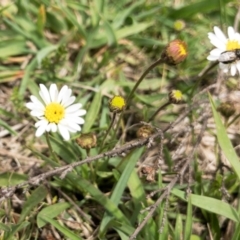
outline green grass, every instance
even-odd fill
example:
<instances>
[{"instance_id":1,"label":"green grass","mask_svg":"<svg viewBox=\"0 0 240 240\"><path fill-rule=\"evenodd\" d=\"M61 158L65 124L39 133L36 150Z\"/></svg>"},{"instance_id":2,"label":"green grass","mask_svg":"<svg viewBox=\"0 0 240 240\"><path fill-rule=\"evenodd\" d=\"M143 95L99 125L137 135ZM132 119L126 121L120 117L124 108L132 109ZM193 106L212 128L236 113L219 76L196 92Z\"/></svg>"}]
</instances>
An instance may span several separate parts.
<instances>
[{"instance_id":1,"label":"green grass","mask_svg":"<svg viewBox=\"0 0 240 240\"><path fill-rule=\"evenodd\" d=\"M141 120L147 122L157 109L168 101L168 95L171 90L178 89L184 94L184 104L167 104L150 124L162 130L164 139L159 137L153 140L152 144L144 144L110 157L105 156L88 164L83 164L65 173L57 174L32 185L28 185L19 189L0 203L0 240L40 239L44 231L48 230L49 238L58 235L60 239L130 239L143 221L148 219L137 235L136 239L159 240L171 239L197 240L214 239L240 239L239 180L240 176L238 150L239 134L235 131L234 136L228 137L228 130L239 124L237 112L231 119L225 119L215 110L222 100L220 92L209 90L210 94L202 91L219 80L218 67L214 67L203 76L198 75L211 64L205 59L213 48L207 36L208 32L212 32L213 26L218 26L226 32L226 28L233 25L237 15L238 7L237 1L230 0L174 1L141 0L137 1L84 0L80 1L40 0L7 1L0 11L1 16L0 47L0 90L4 101L0 100L0 127L1 158L0 186L4 194L12 187L22 183L33 176L86 159L88 155L93 156L119 148L125 144L138 144L137 133ZM31 95L38 95L40 82L49 87L51 83L56 83L59 88L65 84L72 89L77 101L82 103L87 112L82 132L96 134L97 145L88 152L78 146L75 140L81 133L71 134L71 141L65 142L58 133L50 134L51 151L44 136L40 138L35 137L34 121L25 105ZM123 113L119 113L102 147L102 142L114 115L109 110L109 100L115 95L120 95L127 99L142 73L154 62L159 59L165 46L174 39L180 39L186 42L188 49L188 58L182 63L175 66L161 64L151 70L135 91ZM237 77L229 79L226 75L221 83L228 97L236 88ZM32 162L21 162L20 156L42 160L34 168ZM156 202L163 195L165 196L152 215L148 215ZM18 163L17 168L7 169L6 159ZM176 29L175 25L179 20L183 25L181 30ZM15 157L11 152L11 146L16 146ZM210 162L212 155L215 160L214 170ZM23 125L23 130L13 127L19 123ZM177 174L187 165L179 179ZM229 236L224 235L228 226ZM226 167L225 157L230 164ZM187 195L189 188L193 194ZM160 189L156 194L148 195ZM5 145L11 141L10 147Z\"/></svg>"}]
</instances>

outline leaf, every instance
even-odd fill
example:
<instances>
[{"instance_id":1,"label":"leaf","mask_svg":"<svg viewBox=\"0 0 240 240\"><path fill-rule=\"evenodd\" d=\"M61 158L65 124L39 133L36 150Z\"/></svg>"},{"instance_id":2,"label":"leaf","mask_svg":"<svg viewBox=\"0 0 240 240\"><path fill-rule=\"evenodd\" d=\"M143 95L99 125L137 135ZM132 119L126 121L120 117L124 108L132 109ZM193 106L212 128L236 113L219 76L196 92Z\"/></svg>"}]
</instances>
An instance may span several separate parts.
<instances>
[{"instance_id":1,"label":"leaf","mask_svg":"<svg viewBox=\"0 0 240 240\"><path fill-rule=\"evenodd\" d=\"M6 172L8 173L4 173L0 174L0 186L13 186L23 182L27 180L29 178L25 175L16 173L12 173Z\"/></svg>"},{"instance_id":2,"label":"leaf","mask_svg":"<svg viewBox=\"0 0 240 240\"><path fill-rule=\"evenodd\" d=\"M174 232L175 238L173 239L177 240L181 240L182 238L183 232L182 225L182 221L181 214L178 213L176 218L175 229L175 234Z\"/></svg>"},{"instance_id":3,"label":"leaf","mask_svg":"<svg viewBox=\"0 0 240 240\"><path fill-rule=\"evenodd\" d=\"M240 223L240 217L236 209L229 204L220 200L204 196L197 195L193 194L191 194L191 200L193 205L199 207L208 211L216 214L221 215L234 221ZM173 189L172 192L172 193L185 201L187 201L186 197L185 196L185 192L177 189Z\"/></svg>"},{"instance_id":4,"label":"leaf","mask_svg":"<svg viewBox=\"0 0 240 240\"><path fill-rule=\"evenodd\" d=\"M9 39L5 41L1 41L0 46L0 58L5 58L11 56L18 55L22 55L28 53L29 51L26 47L26 42L23 40L18 39L14 40L9 40Z\"/></svg>"},{"instance_id":5,"label":"leaf","mask_svg":"<svg viewBox=\"0 0 240 240\"><path fill-rule=\"evenodd\" d=\"M192 210L192 206L191 193L188 198L187 214L186 219L184 233L184 240L189 240L191 238L192 230L192 217L193 215Z\"/></svg>"},{"instance_id":6,"label":"leaf","mask_svg":"<svg viewBox=\"0 0 240 240\"><path fill-rule=\"evenodd\" d=\"M23 221L28 214L40 203L41 203L46 196L48 192L46 188L44 186L40 186L32 192L30 196L24 204L22 208L22 211L19 220L19 222Z\"/></svg>"},{"instance_id":7,"label":"leaf","mask_svg":"<svg viewBox=\"0 0 240 240\"><path fill-rule=\"evenodd\" d=\"M101 92L97 92L99 93L96 93L92 102L89 109L88 108L87 114L85 120L85 124L83 126L83 132L85 133L89 132L91 128L95 122L97 120L98 120L99 115L99 111L102 103L102 96Z\"/></svg>"},{"instance_id":8,"label":"leaf","mask_svg":"<svg viewBox=\"0 0 240 240\"><path fill-rule=\"evenodd\" d=\"M18 133L12 129L11 126L10 127L7 123L0 119L0 126L1 126L11 133L11 134L15 135Z\"/></svg>"},{"instance_id":9,"label":"leaf","mask_svg":"<svg viewBox=\"0 0 240 240\"><path fill-rule=\"evenodd\" d=\"M11 225L11 229L10 232L5 232L4 236L4 240L12 240L12 237L18 232L27 227L30 223L25 221L23 222L22 222L18 224Z\"/></svg>"},{"instance_id":10,"label":"leaf","mask_svg":"<svg viewBox=\"0 0 240 240\"><path fill-rule=\"evenodd\" d=\"M117 206L119 203L121 199L124 189L125 189L131 175L131 174L135 167L136 163L139 159L142 153L144 148L143 147L132 151L132 152L125 157L123 161L127 163L123 171L119 180L118 180L116 185L112 193L110 200ZM108 224L112 218L113 217L109 214L107 212L104 216L100 226L100 230L99 231L102 236L104 232L105 231Z\"/></svg>"},{"instance_id":11,"label":"leaf","mask_svg":"<svg viewBox=\"0 0 240 240\"><path fill-rule=\"evenodd\" d=\"M240 165L239 158L236 153L235 150L232 145L231 141L230 141L224 126L221 121L220 117L216 110L212 99L209 93L209 97L216 126L217 136L218 142L225 156L231 164L235 173L237 174L239 180L240 178Z\"/></svg>"},{"instance_id":12,"label":"leaf","mask_svg":"<svg viewBox=\"0 0 240 240\"><path fill-rule=\"evenodd\" d=\"M57 45L50 45L52 46L48 46L44 48L37 52L36 58L37 58L38 65L41 65L42 60L48 55L52 52L58 49L59 46Z\"/></svg>"},{"instance_id":13,"label":"leaf","mask_svg":"<svg viewBox=\"0 0 240 240\"><path fill-rule=\"evenodd\" d=\"M68 238L72 240L80 240L82 239L78 233L78 235L74 234L72 230L70 230L64 226L60 225L57 221L52 219L49 217L45 215L43 216L41 216L41 221L50 223L53 226L57 229L64 235Z\"/></svg>"},{"instance_id":14,"label":"leaf","mask_svg":"<svg viewBox=\"0 0 240 240\"><path fill-rule=\"evenodd\" d=\"M188 5L176 10L172 9L171 10L170 15L169 13L168 18L173 19L181 19L190 18L197 14L199 14L199 12L204 13L208 13L214 11L220 11L220 9L219 0L214 0L208 1L210 0L203 0L205 1L192 2ZM222 3L222 7L225 7L223 6L232 0L222 0L221 5Z\"/></svg>"},{"instance_id":15,"label":"leaf","mask_svg":"<svg viewBox=\"0 0 240 240\"><path fill-rule=\"evenodd\" d=\"M93 200L97 202L101 205L115 218L123 224L125 224L129 225L129 223L130 223L128 219L116 205L104 194L92 184L88 181L87 180L80 177L75 174L71 173L70 172L67 176L68 181L71 181L71 185L72 183L76 189L77 188L80 191L87 191L91 196ZM131 227L132 233L134 230L135 229Z\"/></svg>"},{"instance_id":16,"label":"leaf","mask_svg":"<svg viewBox=\"0 0 240 240\"><path fill-rule=\"evenodd\" d=\"M44 227L45 226L47 222L45 221L46 217L48 219L52 219L59 215L60 214L65 210L71 206L71 204L66 202L62 202L48 206L44 208L38 213L37 218L37 222L38 228Z\"/></svg>"}]
</instances>

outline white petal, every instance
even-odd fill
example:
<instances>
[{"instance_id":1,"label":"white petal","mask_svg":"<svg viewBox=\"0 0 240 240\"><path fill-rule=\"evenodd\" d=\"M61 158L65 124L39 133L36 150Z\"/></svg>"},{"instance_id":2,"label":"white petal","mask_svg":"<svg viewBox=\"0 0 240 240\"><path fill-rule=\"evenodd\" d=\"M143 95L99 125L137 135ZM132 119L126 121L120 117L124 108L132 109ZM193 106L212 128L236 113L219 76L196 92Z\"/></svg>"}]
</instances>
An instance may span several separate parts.
<instances>
[{"instance_id":1,"label":"white petal","mask_svg":"<svg viewBox=\"0 0 240 240\"><path fill-rule=\"evenodd\" d=\"M45 108L43 105L40 105L32 102L28 102L28 104L27 102L25 106L31 110L40 110L40 111L44 112Z\"/></svg>"},{"instance_id":2,"label":"white petal","mask_svg":"<svg viewBox=\"0 0 240 240\"><path fill-rule=\"evenodd\" d=\"M48 90L45 85L41 84L40 85L40 89L39 94L43 100L46 105L49 104L51 100L50 101L50 96Z\"/></svg>"},{"instance_id":3,"label":"white petal","mask_svg":"<svg viewBox=\"0 0 240 240\"><path fill-rule=\"evenodd\" d=\"M31 115L36 117L40 117L44 115L44 112L41 110L35 109L30 112Z\"/></svg>"},{"instance_id":4,"label":"white petal","mask_svg":"<svg viewBox=\"0 0 240 240\"><path fill-rule=\"evenodd\" d=\"M58 124L58 128L60 133L64 139L65 141L66 139L66 141L70 139L70 135L68 130L67 127L61 124Z\"/></svg>"},{"instance_id":5,"label":"white petal","mask_svg":"<svg viewBox=\"0 0 240 240\"><path fill-rule=\"evenodd\" d=\"M50 97L52 102L56 102L57 100L58 94L58 90L56 84L51 84L49 89Z\"/></svg>"},{"instance_id":6,"label":"white petal","mask_svg":"<svg viewBox=\"0 0 240 240\"><path fill-rule=\"evenodd\" d=\"M76 97L74 96L72 96L67 99L69 100L61 104L65 107L68 107L70 105L75 101Z\"/></svg>"},{"instance_id":7,"label":"white petal","mask_svg":"<svg viewBox=\"0 0 240 240\"><path fill-rule=\"evenodd\" d=\"M222 41L220 42L226 43L227 41L226 37L222 31L221 29L216 26L215 25L214 30L215 34L218 39Z\"/></svg>"},{"instance_id":8,"label":"white petal","mask_svg":"<svg viewBox=\"0 0 240 240\"><path fill-rule=\"evenodd\" d=\"M210 55L218 57L221 55L222 51L220 49L216 48L214 49L210 52Z\"/></svg>"},{"instance_id":9,"label":"white petal","mask_svg":"<svg viewBox=\"0 0 240 240\"><path fill-rule=\"evenodd\" d=\"M65 106L65 105L69 100L71 96L72 92L72 91L69 87L68 89L63 97L62 101L62 105Z\"/></svg>"},{"instance_id":10,"label":"white petal","mask_svg":"<svg viewBox=\"0 0 240 240\"><path fill-rule=\"evenodd\" d=\"M85 115L87 111L83 109L81 109L75 112L74 113L75 116L84 116ZM70 114L71 114L71 113L70 112ZM73 114L73 113L72 112L72 114Z\"/></svg>"},{"instance_id":11,"label":"white petal","mask_svg":"<svg viewBox=\"0 0 240 240\"><path fill-rule=\"evenodd\" d=\"M214 57L216 56L209 55L207 58L207 60L211 61L215 61L218 60L219 57Z\"/></svg>"},{"instance_id":12,"label":"white petal","mask_svg":"<svg viewBox=\"0 0 240 240\"><path fill-rule=\"evenodd\" d=\"M66 113L73 113L77 111L81 108L82 104L78 103L74 104L70 106L65 109Z\"/></svg>"},{"instance_id":13,"label":"white petal","mask_svg":"<svg viewBox=\"0 0 240 240\"><path fill-rule=\"evenodd\" d=\"M35 127L40 127L38 126L44 125L46 127L48 123L48 121L46 119L43 119L39 120L39 121L35 123Z\"/></svg>"},{"instance_id":14,"label":"white petal","mask_svg":"<svg viewBox=\"0 0 240 240\"><path fill-rule=\"evenodd\" d=\"M40 121L36 123L35 126L37 127L38 126L37 130L35 134L36 137L40 137L46 130L46 129L48 122L46 121Z\"/></svg>"},{"instance_id":15,"label":"white petal","mask_svg":"<svg viewBox=\"0 0 240 240\"><path fill-rule=\"evenodd\" d=\"M235 31L233 27L228 27L228 36L230 40L234 40L235 38Z\"/></svg>"},{"instance_id":16,"label":"white petal","mask_svg":"<svg viewBox=\"0 0 240 240\"><path fill-rule=\"evenodd\" d=\"M236 72L237 72L237 68L236 68L235 64L231 64L231 75L234 76L235 76Z\"/></svg>"},{"instance_id":17,"label":"white petal","mask_svg":"<svg viewBox=\"0 0 240 240\"><path fill-rule=\"evenodd\" d=\"M224 51L226 50L226 44L227 43L223 42L212 33L208 33L208 37L210 40L210 41L212 44L213 45L218 48Z\"/></svg>"},{"instance_id":18,"label":"white petal","mask_svg":"<svg viewBox=\"0 0 240 240\"><path fill-rule=\"evenodd\" d=\"M57 125L55 123L51 123L49 124L52 132L56 132L57 130Z\"/></svg>"},{"instance_id":19,"label":"white petal","mask_svg":"<svg viewBox=\"0 0 240 240\"><path fill-rule=\"evenodd\" d=\"M51 128L51 125L49 123L46 127L46 131L49 132L50 132Z\"/></svg>"},{"instance_id":20,"label":"white petal","mask_svg":"<svg viewBox=\"0 0 240 240\"><path fill-rule=\"evenodd\" d=\"M57 102L60 103L61 103L68 89L68 88L65 84L61 89L58 95Z\"/></svg>"},{"instance_id":21,"label":"white petal","mask_svg":"<svg viewBox=\"0 0 240 240\"><path fill-rule=\"evenodd\" d=\"M83 118L75 116L76 115L67 115L65 118L66 121L69 122L73 122L77 124L81 124L81 125L85 123L83 122L85 122Z\"/></svg>"},{"instance_id":22,"label":"white petal","mask_svg":"<svg viewBox=\"0 0 240 240\"><path fill-rule=\"evenodd\" d=\"M240 75L240 61L237 61L236 66L239 73Z\"/></svg>"},{"instance_id":23,"label":"white petal","mask_svg":"<svg viewBox=\"0 0 240 240\"><path fill-rule=\"evenodd\" d=\"M36 97L32 95L33 96L30 96L31 101L37 105L40 105L44 107L44 106L41 101L38 101L40 100Z\"/></svg>"}]
</instances>

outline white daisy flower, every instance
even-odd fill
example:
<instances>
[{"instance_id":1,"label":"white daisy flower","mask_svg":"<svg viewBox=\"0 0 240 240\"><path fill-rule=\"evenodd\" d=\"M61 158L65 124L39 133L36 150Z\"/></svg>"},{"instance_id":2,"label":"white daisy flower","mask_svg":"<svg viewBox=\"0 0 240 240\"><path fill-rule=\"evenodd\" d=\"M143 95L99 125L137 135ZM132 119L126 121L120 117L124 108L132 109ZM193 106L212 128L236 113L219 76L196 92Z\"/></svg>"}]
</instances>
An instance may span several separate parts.
<instances>
[{"instance_id":1,"label":"white daisy flower","mask_svg":"<svg viewBox=\"0 0 240 240\"><path fill-rule=\"evenodd\" d=\"M235 31L233 27L228 27L228 38L225 36L221 29L215 26L214 29L214 33L211 32L207 34L210 41L216 48L212 50L207 58L210 61L214 61L219 60L220 55L224 52L228 51L232 51L238 49L240 49L240 34L236 32ZM219 65L225 74L229 71L233 77L237 72L237 70L240 74L240 59L236 58L235 60L223 63L224 62L219 62Z\"/></svg>"},{"instance_id":2,"label":"white daisy flower","mask_svg":"<svg viewBox=\"0 0 240 240\"><path fill-rule=\"evenodd\" d=\"M35 117L39 119L35 124L36 129L36 137L40 136L45 132L55 132L58 130L62 136L66 140L70 140L70 132L74 133L81 130L80 125L84 124L84 119L80 116L84 116L86 114L86 110L80 108L83 106L79 103L73 104L76 98L73 96L71 96L72 90L65 85L61 89L59 93L56 84L51 84L49 91L44 84L40 84L40 89L39 94L42 99L42 102L37 99L38 98L32 95L30 98L32 100L25 105L31 110L30 114Z\"/></svg>"}]
</instances>

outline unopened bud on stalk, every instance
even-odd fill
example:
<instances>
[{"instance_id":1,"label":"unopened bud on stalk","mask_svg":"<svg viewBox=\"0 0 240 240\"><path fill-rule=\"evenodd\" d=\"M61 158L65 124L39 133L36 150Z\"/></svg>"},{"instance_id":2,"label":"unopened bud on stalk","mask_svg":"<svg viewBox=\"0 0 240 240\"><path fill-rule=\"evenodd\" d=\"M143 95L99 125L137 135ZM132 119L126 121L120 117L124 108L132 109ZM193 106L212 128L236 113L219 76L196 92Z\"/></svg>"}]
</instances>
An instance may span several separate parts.
<instances>
[{"instance_id":1,"label":"unopened bud on stalk","mask_svg":"<svg viewBox=\"0 0 240 240\"><path fill-rule=\"evenodd\" d=\"M78 138L76 140L77 144L82 148L87 150L91 150L89 149L96 147L97 143L97 139L95 134L91 133L86 133L88 134L83 134Z\"/></svg>"},{"instance_id":2,"label":"unopened bud on stalk","mask_svg":"<svg viewBox=\"0 0 240 240\"><path fill-rule=\"evenodd\" d=\"M176 65L184 61L186 58L188 54L187 52L187 48L186 43L178 39L171 41L165 48L162 53L161 57L164 62L169 65Z\"/></svg>"},{"instance_id":3,"label":"unopened bud on stalk","mask_svg":"<svg viewBox=\"0 0 240 240\"><path fill-rule=\"evenodd\" d=\"M177 90L173 90L169 92L169 102L173 104L179 104L183 102L183 95L181 91Z\"/></svg>"},{"instance_id":4,"label":"unopened bud on stalk","mask_svg":"<svg viewBox=\"0 0 240 240\"><path fill-rule=\"evenodd\" d=\"M119 113L123 111L126 105L126 102L124 98L120 96L114 96L109 102L109 107L110 111L114 112L115 113Z\"/></svg>"},{"instance_id":5,"label":"unopened bud on stalk","mask_svg":"<svg viewBox=\"0 0 240 240\"><path fill-rule=\"evenodd\" d=\"M146 125L141 127L137 130L137 137L140 138L147 138L151 136L153 132L153 128L150 126Z\"/></svg>"}]
</instances>

